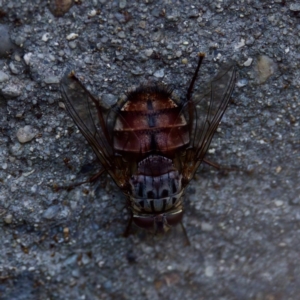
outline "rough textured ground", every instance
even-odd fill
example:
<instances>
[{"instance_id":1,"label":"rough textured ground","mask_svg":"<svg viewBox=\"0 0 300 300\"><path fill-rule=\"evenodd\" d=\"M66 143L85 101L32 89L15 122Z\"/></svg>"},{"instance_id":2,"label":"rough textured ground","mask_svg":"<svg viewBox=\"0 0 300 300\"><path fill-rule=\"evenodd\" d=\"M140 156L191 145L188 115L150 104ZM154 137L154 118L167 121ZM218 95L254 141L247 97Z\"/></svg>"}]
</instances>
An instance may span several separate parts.
<instances>
[{"instance_id":1,"label":"rough textured ground","mask_svg":"<svg viewBox=\"0 0 300 300\"><path fill-rule=\"evenodd\" d=\"M55 17L48 8L54 9L55 1L0 1L0 53L0 299L6 299L237 299L299 299L300 291L299 235L300 209L299 160L300 8L296 1L199 1L146 0L140 1L112 1L98 0L77 2L63 17ZM184 95L196 63L196 56L199 51L207 53L198 86L212 77L223 62L233 61L237 64L238 77L232 101L212 142L208 159L225 166L237 166L241 171L219 171L204 165L186 191L184 224L192 246L186 247L183 234L179 227L164 237L151 236L138 231L125 240L122 236L128 217L123 196L109 177L105 175L94 185L85 185L70 191L55 192L52 188L53 184L63 185L88 178L95 170L94 155L62 106L58 83L65 70L72 67L90 91L96 96L112 103L129 88L148 81L162 81L173 86L179 95ZM30 135L26 144L19 141L25 134L16 133L21 127Z\"/></svg>"}]
</instances>

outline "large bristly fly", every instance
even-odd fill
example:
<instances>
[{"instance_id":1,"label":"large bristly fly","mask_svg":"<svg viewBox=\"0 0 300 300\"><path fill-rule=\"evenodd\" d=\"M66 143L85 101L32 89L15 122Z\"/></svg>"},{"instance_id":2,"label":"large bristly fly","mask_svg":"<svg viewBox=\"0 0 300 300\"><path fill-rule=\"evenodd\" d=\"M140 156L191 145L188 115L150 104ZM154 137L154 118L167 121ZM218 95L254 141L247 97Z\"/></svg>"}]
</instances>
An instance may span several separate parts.
<instances>
[{"instance_id":1,"label":"large bristly fly","mask_svg":"<svg viewBox=\"0 0 300 300\"><path fill-rule=\"evenodd\" d=\"M171 89L161 84L144 85L128 93L127 98L119 102L108 109L87 90L81 83L73 71L65 75L61 82L61 91L68 112L92 148L103 167L110 175L128 199L128 208L131 213L131 220L140 227L156 231L165 231L170 227L181 222L183 214L183 192L203 160L215 132L226 109L235 84L235 69L234 64L221 69L215 78L211 81L207 93L198 96L193 99L193 90L204 54L199 54L198 64L186 94L182 99L177 98Z\"/></svg>"}]
</instances>

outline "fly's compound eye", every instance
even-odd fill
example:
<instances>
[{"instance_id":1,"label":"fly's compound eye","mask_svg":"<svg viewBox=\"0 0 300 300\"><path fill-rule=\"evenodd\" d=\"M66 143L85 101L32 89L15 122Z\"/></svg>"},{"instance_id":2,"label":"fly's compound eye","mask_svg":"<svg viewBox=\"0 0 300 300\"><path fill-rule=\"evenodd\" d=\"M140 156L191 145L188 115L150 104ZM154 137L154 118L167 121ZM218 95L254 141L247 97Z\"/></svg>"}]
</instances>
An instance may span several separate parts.
<instances>
[{"instance_id":1,"label":"fly's compound eye","mask_svg":"<svg viewBox=\"0 0 300 300\"><path fill-rule=\"evenodd\" d=\"M138 227L148 230L153 230L154 228L154 218L152 216L146 217L134 216L133 221Z\"/></svg>"},{"instance_id":2,"label":"fly's compound eye","mask_svg":"<svg viewBox=\"0 0 300 300\"><path fill-rule=\"evenodd\" d=\"M173 214L166 214L166 216L165 216L167 224L171 226L175 226L181 222L182 220L183 215L183 211L180 211L180 212Z\"/></svg>"},{"instance_id":3,"label":"fly's compound eye","mask_svg":"<svg viewBox=\"0 0 300 300\"><path fill-rule=\"evenodd\" d=\"M152 230L161 225L163 229L165 229L170 226L175 226L181 222L182 220L183 215L183 211L179 211L179 212L168 214L162 214L155 216L134 216L133 221L138 227L148 230Z\"/></svg>"}]
</instances>

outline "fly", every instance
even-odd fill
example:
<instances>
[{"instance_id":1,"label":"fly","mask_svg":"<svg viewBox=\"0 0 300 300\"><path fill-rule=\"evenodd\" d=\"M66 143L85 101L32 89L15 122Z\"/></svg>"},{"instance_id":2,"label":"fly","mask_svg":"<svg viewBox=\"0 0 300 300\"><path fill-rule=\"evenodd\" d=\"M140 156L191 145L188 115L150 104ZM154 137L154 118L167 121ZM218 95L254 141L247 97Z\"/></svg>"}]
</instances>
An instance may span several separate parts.
<instances>
[{"instance_id":1,"label":"fly","mask_svg":"<svg viewBox=\"0 0 300 300\"><path fill-rule=\"evenodd\" d=\"M73 71L63 77L61 83L61 91L67 111L95 153L101 164L126 196L131 218L126 231L127 233L132 221L139 227L157 232L166 232L170 227L181 223L184 209L183 204L183 193L207 153L210 143L229 102L235 83L235 69L234 65L221 69L217 75L211 82L207 93L193 98L193 90L204 55L200 53L197 66L185 96L180 100L171 89L161 84L143 85L133 91L129 92L125 100L121 100L108 109L89 92L81 83Z\"/></svg>"}]
</instances>

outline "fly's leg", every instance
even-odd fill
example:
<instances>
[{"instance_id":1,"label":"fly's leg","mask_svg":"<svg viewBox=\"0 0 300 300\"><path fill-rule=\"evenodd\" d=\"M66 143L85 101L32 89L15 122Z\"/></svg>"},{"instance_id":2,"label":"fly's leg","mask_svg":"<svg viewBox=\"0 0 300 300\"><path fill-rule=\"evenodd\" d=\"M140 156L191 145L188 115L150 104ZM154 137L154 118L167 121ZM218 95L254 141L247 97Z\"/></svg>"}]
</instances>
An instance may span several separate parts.
<instances>
[{"instance_id":1,"label":"fly's leg","mask_svg":"<svg viewBox=\"0 0 300 300\"><path fill-rule=\"evenodd\" d=\"M184 235L186 240L185 245L186 246L190 246L191 244L188 237L186 230L181 220L180 224Z\"/></svg>"},{"instance_id":2,"label":"fly's leg","mask_svg":"<svg viewBox=\"0 0 300 300\"><path fill-rule=\"evenodd\" d=\"M75 188L81 185L86 183L90 183L94 182L104 173L105 169L103 169L88 179L84 181L67 186L58 186L54 185L53 187L56 192L60 190L65 190L70 191Z\"/></svg>"},{"instance_id":3,"label":"fly's leg","mask_svg":"<svg viewBox=\"0 0 300 300\"><path fill-rule=\"evenodd\" d=\"M133 219L133 215L132 212L129 220L129 221L123 234L123 237L127 237L126 238L130 235L130 231Z\"/></svg>"},{"instance_id":4,"label":"fly's leg","mask_svg":"<svg viewBox=\"0 0 300 300\"><path fill-rule=\"evenodd\" d=\"M204 158L203 161L205 163L217 169L223 171L221 170L228 171L239 171L242 170L236 167L227 167L221 166L218 164L209 160Z\"/></svg>"}]
</instances>

